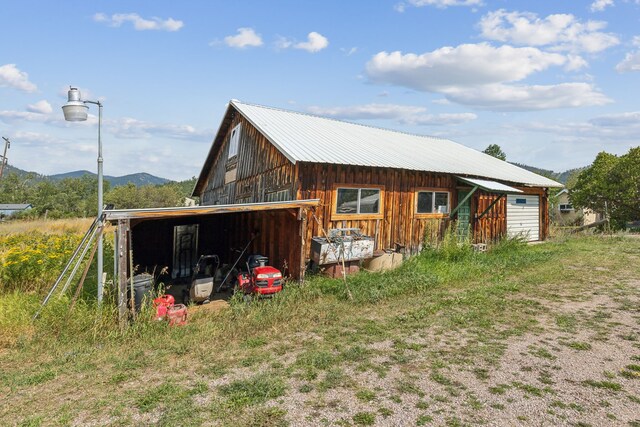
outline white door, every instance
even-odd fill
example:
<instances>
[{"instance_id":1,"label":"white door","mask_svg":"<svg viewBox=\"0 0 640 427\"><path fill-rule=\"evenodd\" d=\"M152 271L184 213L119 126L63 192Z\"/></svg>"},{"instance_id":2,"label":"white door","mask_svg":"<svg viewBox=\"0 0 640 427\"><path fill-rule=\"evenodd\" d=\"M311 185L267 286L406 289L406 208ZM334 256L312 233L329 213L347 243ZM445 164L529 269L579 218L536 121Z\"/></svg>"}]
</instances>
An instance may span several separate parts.
<instances>
[{"instance_id":1,"label":"white door","mask_svg":"<svg viewBox=\"0 0 640 427\"><path fill-rule=\"evenodd\" d=\"M507 233L509 237L521 236L530 241L535 241L539 240L539 233L540 229L539 220L540 217L539 212L540 204L538 195L507 195Z\"/></svg>"}]
</instances>

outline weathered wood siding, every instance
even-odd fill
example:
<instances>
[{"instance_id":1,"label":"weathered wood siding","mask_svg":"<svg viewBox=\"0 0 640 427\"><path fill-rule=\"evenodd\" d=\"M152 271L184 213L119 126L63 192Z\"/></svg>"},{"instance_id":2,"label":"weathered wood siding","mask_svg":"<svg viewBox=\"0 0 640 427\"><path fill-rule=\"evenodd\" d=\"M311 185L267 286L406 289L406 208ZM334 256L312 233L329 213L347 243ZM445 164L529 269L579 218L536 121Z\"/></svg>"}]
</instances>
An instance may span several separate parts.
<instances>
[{"instance_id":1,"label":"weathered wood siding","mask_svg":"<svg viewBox=\"0 0 640 427\"><path fill-rule=\"evenodd\" d=\"M297 199L320 199L320 206L315 213L317 220L312 217L308 218L307 240L314 236L322 236L321 226L326 230L334 228L360 228L363 233L374 237L376 249L395 248L396 244L404 245L409 253L416 253L421 249L425 233L436 234L442 231L443 218L432 217L428 218L423 215L414 215L416 190L422 188L437 188L450 190L450 199L453 208L457 197L454 177L450 175L403 170L356 166L301 163L299 167L299 179ZM379 185L384 187L383 202L381 208L383 212L383 219L372 219L334 220L331 215L335 208L333 195L336 184L345 184L349 186L368 185Z\"/></svg>"},{"instance_id":2,"label":"weathered wood siding","mask_svg":"<svg viewBox=\"0 0 640 427\"><path fill-rule=\"evenodd\" d=\"M295 167L287 158L247 121L240 114L236 114L231 123L221 145L215 155L212 168L207 179L206 185L201 198L203 205L283 201L294 199L293 185L294 181ZM233 128L240 122L241 126L240 138L237 155L228 160L230 135ZM235 175L235 179L225 183L225 175Z\"/></svg>"},{"instance_id":3,"label":"weathered wood siding","mask_svg":"<svg viewBox=\"0 0 640 427\"><path fill-rule=\"evenodd\" d=\"M501 238L506 232L506 194L481 218L478 217L501 195L478 190L474 195L472 205L472 211L474 214L472 220L473 240L477 243L487 243Z\"/></svg>"}]
</instances>

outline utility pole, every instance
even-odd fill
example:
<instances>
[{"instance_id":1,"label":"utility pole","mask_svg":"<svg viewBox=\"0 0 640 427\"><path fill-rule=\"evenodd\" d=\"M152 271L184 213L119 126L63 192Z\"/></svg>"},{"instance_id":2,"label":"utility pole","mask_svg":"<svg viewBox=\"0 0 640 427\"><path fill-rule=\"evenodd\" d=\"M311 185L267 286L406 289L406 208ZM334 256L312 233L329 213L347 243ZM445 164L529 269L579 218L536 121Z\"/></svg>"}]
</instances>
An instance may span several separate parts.
<instances>
[{"instance_id":1,"label":"utility pole","mask_svg":"<svg viewBox=\"0 0 640 427\"><path fill-rule=\"evenodd\" d=\"M4 147L4 152L2 156L0 158L0 180L2 177L4 168L7 163L7 151L9 147L10 149L10 142L8 138L4 137L2 137L5 142Z\"/></svg>"}]
</instances>

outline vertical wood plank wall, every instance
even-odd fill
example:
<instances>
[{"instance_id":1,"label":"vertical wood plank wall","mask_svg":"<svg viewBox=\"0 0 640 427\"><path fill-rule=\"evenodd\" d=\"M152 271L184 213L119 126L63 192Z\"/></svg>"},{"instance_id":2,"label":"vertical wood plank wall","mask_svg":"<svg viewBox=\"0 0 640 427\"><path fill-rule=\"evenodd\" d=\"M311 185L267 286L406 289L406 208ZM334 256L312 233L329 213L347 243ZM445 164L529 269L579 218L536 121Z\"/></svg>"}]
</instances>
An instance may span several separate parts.
<instances>
[{"instance_id":1,"label":"vertical wood plank wall","mask_svg":"<svg viewBox=\"0 0 640 427\"><path fill-rule=\"evenodd\" d=\"M201 197L202 205L246 203L293 200L294 165L254 127L239 114L236 114L220 147L214 158L214 165L209 174L205 188ZM242 124L237 156L228 160L230 132L238 124ZM225 183L225 174L235 169L236 177L234 181Z\"/></svg>"},{"instance_id":2,"label":"vertical wood plank wall","mask_svg":"<svg viewBox=\"0 0 640 427\"><path fill-rule=\"evenodd\" d=\"M415 193L417 188L446 188L451 192L451 202L456 201L457 193L454 176L449 175L414 171L345 165L336 165L309 163L299 163L299 188L297 194L297 199L320 199L320 205L315 214L324 229L339 228L360 228L363 234L376 237L376 248L395 248L396 243L405 246L410 253L417 253L421 248L425 231L434 229L441 230L441 218L419 218L415 216ZM330 215L334 210L333 190L336 184L359 185L379 185L384 187L384 199L382 204L383 218L366 220L333 220ZM314 236L323 235L317 220L309 218L307 230L307 240Z\"/></svg>"}]
</instances>

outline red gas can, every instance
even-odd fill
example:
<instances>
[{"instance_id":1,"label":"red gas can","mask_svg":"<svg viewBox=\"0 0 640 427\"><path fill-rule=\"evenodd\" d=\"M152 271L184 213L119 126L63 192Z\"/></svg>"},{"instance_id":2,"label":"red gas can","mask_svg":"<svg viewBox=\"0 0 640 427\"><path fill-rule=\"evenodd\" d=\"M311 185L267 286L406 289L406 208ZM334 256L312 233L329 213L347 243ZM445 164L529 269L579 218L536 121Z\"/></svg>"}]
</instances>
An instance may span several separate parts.
<instances>
[{"instance_id":1,"label":"red gas can","mask_svg":"<svg viewBox=\"0 0 640 427\"><path fill-rule=\"evenodd\" d=\"M172 326L176 325L178 326L185 325L187 321L187 307L183 304L177 304L168 308L167 315L169 321L169 325Z\"/></svg>"},{"instance_id":2,"label":"red gas can","mask_svg":"<svg viewBox=\"0 0 640 427\"><path fill-rule=\"evenodd\" d=\"M154 299L153 304L156 309L156 320L163 320L166 318L169 308L174 306L175 300L172 295L165 295Z\"/></svg>"}]
</instances>

